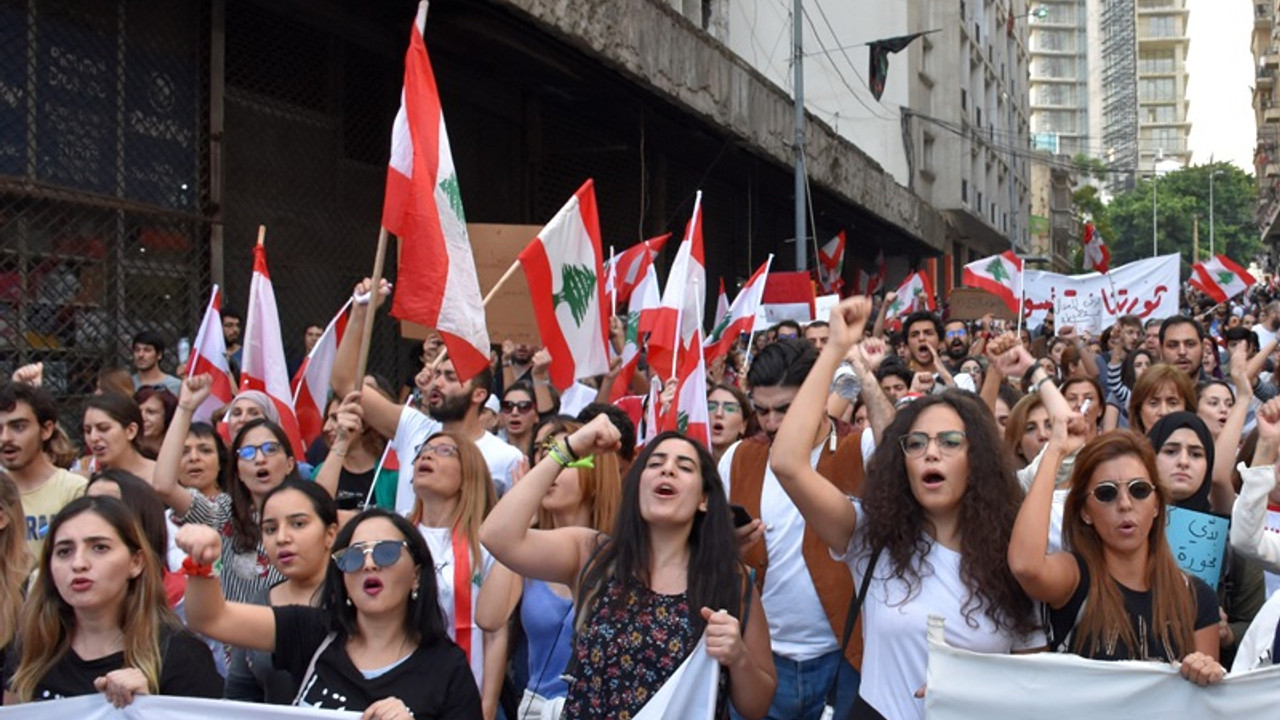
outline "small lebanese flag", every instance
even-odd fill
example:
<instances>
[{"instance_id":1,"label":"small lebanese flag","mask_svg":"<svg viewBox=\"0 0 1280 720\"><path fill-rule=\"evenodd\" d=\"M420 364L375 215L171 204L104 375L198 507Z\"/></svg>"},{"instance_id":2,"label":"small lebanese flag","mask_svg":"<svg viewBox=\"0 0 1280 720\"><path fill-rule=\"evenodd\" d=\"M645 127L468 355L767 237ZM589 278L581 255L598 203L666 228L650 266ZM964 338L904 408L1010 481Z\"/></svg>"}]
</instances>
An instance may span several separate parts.
<instances>
[{"instance_id":1,"label":"small lebanese flag","mask_svg":"<svg viewBox=\"0 0 1280 720\"><path fill-rule=\"evenodd\" d=\"M724 319L718 323L711 336L707 339L704 351L706 363L711 363L720 357L728 355L734 344L742 334L753 333L756 316L761 303L773 256L771 253L765 261L740 290Z\"/></svg>"},{"instance_id":2,"label":"small lebanese flag","mask_svg":"<svg viewBox=\"0 0 1280 720\"><path fill-rule=\"evenodd\" d=\"M678 352L690 345L695 329L699 330L705 303L706 288L704 247L702 225L701 190L696 196L692 215L687 225L685 237L671 266L649 341L649 366L665 380L676 370Z\"/></svg>"},{"instance_id":3,"label":"small lebanese flag","mask_svg":"<svg viewBox=\"0 0 1280 720\"><path fill-rule=\"evenodd\" d=\"M846 244L845 232L841 231L818 250L818 258L817 275L823 294L831 294L840 292L844 284L842 273Z\"/></svg>"},{"instance_id":4,"label":"small lebanese flag","mask_svg":"<svg viewBox=\"0 0 1280 720\"><path fill-rule=\"evenodd\" d=\"M785 319L794 320L799 323L806 323L812 321L815 315L815 298L812 280L807 271L768 273L764 287L761 302L765 310L765 315L772 324Z\"/></svg>"},{"instance_id":5,"label":"small lebanese flag","mask_svg":"<svg viewBox=\"0 0 1280 720\"><path fill-rule=\"evenodd\" d=\"M875 261L875 269L874 273L868 273L859 266L855 270L853 292L858 295L869 296L884 287L887 277L887 267L883 251L879 251Z\"/></svg>"},{"instance_id":6,"label":"small lebanese flag","mask_svg":"<svg viewBox=\"0 0 1280 720\"><path fill-rule=\"evenodd\" d=\"M1092 222L1085 224L1083 239L1084 249L1084 265L1086 269L1090 269L1100 273L1107 273L1109 268L1110 253L1101 235Z\"/></svg>"},{"instance_id":7,"label":"small lebanese flag","mask_svg":"<svg viewBox=\"0 0 1280 720\"><path fill-rule=\"evenodd\" d=\"M211 393L193 414L193 420L200 422L212 422L213 413L232 402L234 395L222 326L221 309L221 296L219 288L215 283L205 313L199 328L188 364L188 377L209 373L212 379Z\"/></svg>"},{"instance_id":8,"label":"small lebanese flag","mask_svg":"<svg viewBox=\"0 0 1280 720\"><path fill-rule=\"evenodd\" d=\"M243 344L240 390L260 390L268 395L279 412L281 425L294 449L295 454L304 454L305 450L294 409L274 292L268 271L264 245L260 243L254 247L254 264Z\"/></svg>"},{"instance_id":9,"label":"small lebanese flag","mask_svg":"<svg viewBox=\"0 0 1280 720\"><path fill-rule=\"evenodd\" d=\"M932 282L926 272L916 271L909 275L897 289L896 297L886 313L886 317L893 317L909 314L919 310L936 311L936 304Z\"/></svg>"},{"instance_id":10,"label":"small lebanese flag","mask_svg":"<svg viewBox=\"0 0 1280 720\"><path fill-rule=\"evenodd\" d=\"M688 439L702 443L707 449L711 450L709 414L707 404L706 368L703 353L695 351L702 346L701 329L695 331L694 342L682 355L682 362L678 372L678 381L674 401L664 411L662 431L676 430L685 435Z\"/></svg>"},{"instance_id":11,"label":"small lebanese flag","mask_svg":"<svg viewBox=\"0 0 1280 720\"><path fill-rule=\"evenodd\" d=\"M655 375L650 378L650 390L645 402L643 433L637 433L640 438L637 447L643 447L649 444L661 431L658 420L658 408L663 388L663 382Z\"/></svg>"},{"instance_id":12,"label":"small lebanese flag","mask_svg":"<svg viewBox=\"0 0 1280 720\"><path fill-rule=\"evenodd\" d=\"M730 305L728 300L723 277L719 278L719 289L717 299L717 305L715 315L715 327L719 326L728 313Z\"/></svg>"},{"instance_id":13,"label":"small lebanese flag","mask_svg":"<svg viewBox=\"0 0 1280 720\"><path fill-rule=\"evenodd\" d=\"M593 182L589 178L585 183L520 254L518 258L527 280L536 320L544 346L551 355L550 380L557 389L564 391L580 378L604 374L610 370L607 344L608 312L603 289L602 248Z\"/></svg>"},{"instance_id":14,"label":"small lebanese flag","mask_svg":"<svg viewBox=\"0 0 1280 720\"><path fill-rule=\"evenodd\" d=\"M639 243L623 252L607 264L608 275L613 280L612 285L606 287L606 295L616 294L616 301L609 297L610 307L628 302L634 290L642 280L646 268L655 260L657 255L664 247L671 234L669 233Z\"/></svg>"},{"instance_id":15,"label":"small lebanese flag","mask_svg":"<svg viewBox=\"0 0 1280 720\"><path fill-rule=\"evenodd\" d=\"M1023 261L1011 250L998 255L979 260L964 266L962 274L963 285L984 290L998 297L1016 314L1020 303L1020 297L1023 291Z\"/></svg>"},{"instance_id":16,"label":"small lebanese flag","mask_svg":"<svg viewBox=\"0 0 1280 720\"><path fill-rule=\"evenodd\" d=\"M1194 276L1188 281L1190 285L1199 289L1219 303L1225 302L1231 298L1242 293L1256 283L1255 278L1242 267L1222 254L1192 265Z\"/></svg>"},{"instance_id":17,"label":"small lebanese flag","mask_svg":"<svg viewBox=\"0 0 1280 720\"><path fill-rule=\"evenodd\" d=\"M329 323L296 373L293 380L294 393L293 402L303 442L309 447L322 433L325 420L323 413L330 389L330 379L338 347L345 332L348 319L348 313L352 300L348 300Z\"/></svg>"},{"instance_id":18,"label":"small lebanese flag","mask_svg":"<svg viewBox=\"0 0 1280 720\"><path fill-rule=\"evenodd\" d=\"M625 344L621 354L622 366L614 382L610 396L610 402L615 403L625 396L630 394L630 386L639 363L644 334L651 329L661 301L656 268L651 258L642 261L645 267L641 277L629 299Z\"/></svg>"}]
</instances>

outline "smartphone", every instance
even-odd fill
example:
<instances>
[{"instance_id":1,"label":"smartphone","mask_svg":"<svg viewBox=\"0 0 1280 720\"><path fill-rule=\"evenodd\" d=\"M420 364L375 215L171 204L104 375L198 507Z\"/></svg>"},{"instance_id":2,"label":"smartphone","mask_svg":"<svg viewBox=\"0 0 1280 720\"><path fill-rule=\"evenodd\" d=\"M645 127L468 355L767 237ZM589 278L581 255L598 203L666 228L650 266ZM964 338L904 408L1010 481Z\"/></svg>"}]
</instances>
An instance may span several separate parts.
<instances>
[{"instance_id":1,"label":"smartphone","mask_svg":"<svg viewBox=\"0 0 1280 720\"><path fill-rule=\"evenodd\" d=\"M739 528L748 525L754 520L745 507L735 504L731 504L731 510L733 515L735 528Z\"/></svg>"}]
</instances>

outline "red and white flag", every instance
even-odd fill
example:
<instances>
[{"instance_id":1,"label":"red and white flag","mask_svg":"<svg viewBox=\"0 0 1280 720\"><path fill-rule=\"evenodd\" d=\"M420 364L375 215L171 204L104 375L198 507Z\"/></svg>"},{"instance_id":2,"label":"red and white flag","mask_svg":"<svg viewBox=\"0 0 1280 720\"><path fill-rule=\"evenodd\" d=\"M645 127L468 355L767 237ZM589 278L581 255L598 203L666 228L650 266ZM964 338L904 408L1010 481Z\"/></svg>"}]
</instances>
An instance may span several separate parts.
<instances>
[{"instance_id":1,"label":"red and white flag","mask_svg":"<svg viewBox=\"0 0 1280 720\"><path fill-rule=\"evenodd\" d=\"M812 321L815 316L815 298L812 280L808 272L797 271L791 272L768 273L764 287L761 301L764 308L765 317L773 324L788 318L802 324Z\"/></svg>"},{"instance_id":2,"label":"red and white flag","mask_svg":"<svg viewBox=\"0 0 1280 720\"><path fill-rule=\"evenodd\" d=\"M717 358L728 355L734 344L742 334L753 333L756 316L761 303L766 282L773 257L772 253L739 291L724 319L719 322L706 342L704 351L706 363L714 362Z\"/></svg>"},{"instance_id":3,"label":"red and white flag","mask_svg":"<svg viewBox=\"0 0 1280 720\"><path fill-rule=\"evenodd\" d=\"M706 366L702 352L696 350L702 347L702 333L698 328L689 348L682 354L682 361L677 375L678 382L673 402L665 409L662 424L662 431L677 430L691 440L702 443L707 449L711 449L709 414L707 403Z\"/></svg>"},{"instance_id":4,"label":"red and white flag","mask_svg":"<svg viewBox=\"0 0 1280 720\"><path fill-rule=\"evenodd\" d=\"M391 315L438 330L460 379L464 382L489 365L489 342L482 300L460 195L460 191L434 75L423 38L428 3L420 2L405 61L405 77L401 106L394 122L382 225L401 239L398 279Z\"/></svg>"},{"instance_id":5,"label":"red and white flag","mask_svg":"<svg viewBox=\"0 0 1280 720\"><path fill-rule=\"evenodd\" d=\"M1256 282L1254 277L1238 264L1223 255L1218 255L1204 261L1196 263L1192 266L1193 276L1187 282L1211 297L1218 303L1222 303L1244 292Z\"/></svg>"},{"instance_id":6,"label":"red and white flag","mask_svg":"<svg viewBox=\"0 0 1280 720\"><path fill-rule=\"evenodd\" d=\"M1010 250L998 255L982 259L964 266L962 274L962 281L965 286L981 289L999 297L1016 316L1021 303L1021 298L1023 291L1023 260Z\"/></svg>"},{"instance_id":7,"label":"red and white flag","mask_svg":"<svg viewBox=\"0 0 1280 720\"><path fill-rule=\"evenodd\" d=\"M348 299L328 325L293 377L293 402L303 442L307 448L321 435L325 419L323 414L330 389L330 379L337 349L345 332L352 300Z\"/></svg>"},{"instance_id":8,"label":"red and white flag","mask_svg":"<svg viewBox=\"0 0 1280 720\"><path fill-rule=\"evenodd\" d=\"M254 249L254 266L244 332L240 390L260 390L268 395L279 412L281 425L297 454L304 454L307 447L303 443L294 409L277 307L266 259L265 247L259 243Z\"/></svg>"},{"instance_id":9,"label":"red and white flag","mask_svg":"<svg viewBox=\"0 0 1280 720\"><path fill-rule=\"evenodd\" d=\"M933 286L928 274L922 271L915 271L909 275L898 288L896 292L896 297L886 313L886 317L895 317L912 313L921 310L936 311L936 303Z\"/></svg>"},{"instance_id":10,"label":"red and white flag","mask_svg":"<svg viewBox=\"0 0 1280 720\"><path fill-rule=\"evenodd\" d=\"M602 282L602 248L593 182L589 179L519 255L519 261L527 279L536 320L543 344L552 357L549 373L552 384L563 392L577 379L609 372L609 357L607 344L608 312Z\"/></svg>"},{"instance_id":11,"label":"red and white flag","mask_svg":"<svg viewBox=\"0 0 1280 720\"><path fill-rule=\"evenodd\" d=\"M1084 253L1084 267L1100 273L1107 273L1109 268L1110 253L1101 235L1092 222L1085 224L1083 237Z\"/></svg>"},{"instance_id":12,"label":"red and white flag","mask_svg":"<svg viewBox=\"0 0 1280 720\"><path fill-rule=\"evenodd\" d=\"M611 308L628 302L634 290L641 281L646 267L654 261L672 234L668 233L639 243L626 250L607 264L607 272L610 282L606 286L605 292ZM612 299L611 294L616 296L616 300Z\"/></svg>"},{"instance_id":13,"label":"red and white flag","mask_svg":"<svg viewBox=\"0 0 1280 720\"><path fill-rule=\"evenodd\" d=\"M818 250L817 278L823 294L841 293L844 283L842 276L846 245L845 231L841 231Z\"/></svg>"},{"instance_id":14,"label":"red and white flag","mask_svg":"<svg viewBox=\"0 0 1280 720\"><path fill-rule=\"evenodd\" d=\"M883 252L881 250L877 255L875 262L875 270L869 274L859 266L855 270L853 289L853 293L857 295L870 296L884 287L887 279L887 266Z\"/></svg>"},{"instance_id":15,"label":"red and white flag","mask_svg":"<svg viewBox=\"0 0 1280 720\"><path fill-rule=\"evenodd\" d=\"M640 359L640 353L645 333L651 330L661 301L658 278L653 260L649 258L642 261L644 267L641 277L629 299L625 341L621 356L622 365L613 385L609 401L614 404L630 393L630 386Z\"/></svg>"},{"instance_id":16,"label":"red and white flag","mask_svg":"<svg viewBox=\"0 0 1280 720\"><path fill-rule=\"evenodd\" d=\"M661 431L658 416L660 400L664 384L656 375L650 378L650 390L645 402L643 432L638 434L639 440L637 447L647 446Z\"/></svg>"},{"instance_id":17,"label":"red and white flag","mask_svg":"<svg viewBox=\"0 0 1280 720\"><path fill-rule=\"evenodd\" d=\"M700 190L696 196L693 213L687 227L685 237L673 262L664 289L661 303L648 344L650 367L665 381L676 368L678 354L685 348L689 347L695 331L700 329L706 293L705 258L702 229L701 196Z\"/></svg>"},{"instance_id":18,"label":"red and white flag","mask_svg":"<svg viewBox=\"0 0 1280 720\"><path fill-rule=\"evenodd\" d=\"M727 296L723 276L719 280L719 287L715 317L715 323L713 327L719 327L721 323L728 314L730 306Z\"/></svg>"},{"instance_id":19,"label":"red and white flag","mask_svg":"<svg viewBox=\"0 0 1280 720\"><path fill-rule=\"evenodd\" d=\"M222 325L221 310L221 296L219 288L215 283L203 318L198 330L188 363L188 377L208 373L212 379L211 393L193 414L193 420L200 422L213 422L213 413L232 402L234 394Z\"/></svg>"}]
</instances>

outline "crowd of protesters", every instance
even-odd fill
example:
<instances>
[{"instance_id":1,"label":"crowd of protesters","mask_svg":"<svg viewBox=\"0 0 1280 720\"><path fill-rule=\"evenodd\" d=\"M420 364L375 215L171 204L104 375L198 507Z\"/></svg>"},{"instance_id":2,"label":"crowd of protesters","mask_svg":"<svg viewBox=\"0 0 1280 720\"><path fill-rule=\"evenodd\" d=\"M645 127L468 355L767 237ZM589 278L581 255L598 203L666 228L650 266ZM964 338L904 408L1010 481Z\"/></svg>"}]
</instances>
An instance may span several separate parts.
<instances>
[{"instance_id":1,"label":"crowd of protesters","mask_svg":"<svg viewBox=\"0 0 1280 720\"><path fill-rule=\"evenodd\" d=\"M1280 539L1268 530L1272 504L1280 508L1280 375L1276 375L1280 303L1258 290L1221 304L1191 293L1173 317L1122 316L1095 335L1044 317L1029 328L989 316L972 320L924 311L887 318L891 298L846 298L825 318L762 329L707 371L710 441L645 427L648 369L612 404L614 374L553 388L547 349L507 341L494 349L492 366L464 381L435 337L422 345L422 369L401 388L356 373L359 332L391 291L361 282L333 370L324 432L311 447L293 447L276 407L262 392L243 391L209 423L195 420L214 383L208 375L171 376L163 338L140 332L132 345L133 371L105 368L82 414L82 446L75 447L36 365L19 369L0 392L0 625L6 705L100 693L118 707L145 693L360 710L365 718L633 718L699 644L721 668L716 717L753 718L923 718L929 617L943 617L950 645L981 653L1067 652L1093 659L1174 663L1197 686L1273 663L1280 631ZM1217 588L1181 568L1164 535L1173 509L1233 519ZM224 314L229 365L238 368L240 316ZM621 353L623 327L615 320L612 341ZM323 328L308 326L308 348Z\"/></svg>"}]
</instances>

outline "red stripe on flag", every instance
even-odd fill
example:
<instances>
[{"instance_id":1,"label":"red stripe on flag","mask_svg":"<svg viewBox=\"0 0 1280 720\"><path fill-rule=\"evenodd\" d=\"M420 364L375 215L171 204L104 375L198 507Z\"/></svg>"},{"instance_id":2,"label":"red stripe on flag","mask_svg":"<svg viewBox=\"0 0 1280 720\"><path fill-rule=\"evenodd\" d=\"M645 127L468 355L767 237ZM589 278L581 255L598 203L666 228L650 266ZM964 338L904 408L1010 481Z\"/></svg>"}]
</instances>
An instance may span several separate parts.
<instances>
[{"instance_id":1,"label":"red stripe on flag","mask_svg":"<svg viewBox=\"0 0 1280 720\"><path fill-rule=\"evenodd\" d=\"M535 239L518 257L526 275L531 296L551 297L553 293L553 279L545 245ZM559 322L555 315L555 305L550 302L533 302L533 307L537 324L543 330L542 341L552 357L572 358L572 353L563 334L559 330ZM561 391L573 384L573 363L552 363L549 372L551 383Z\"/></svg>"}]
</instances>

